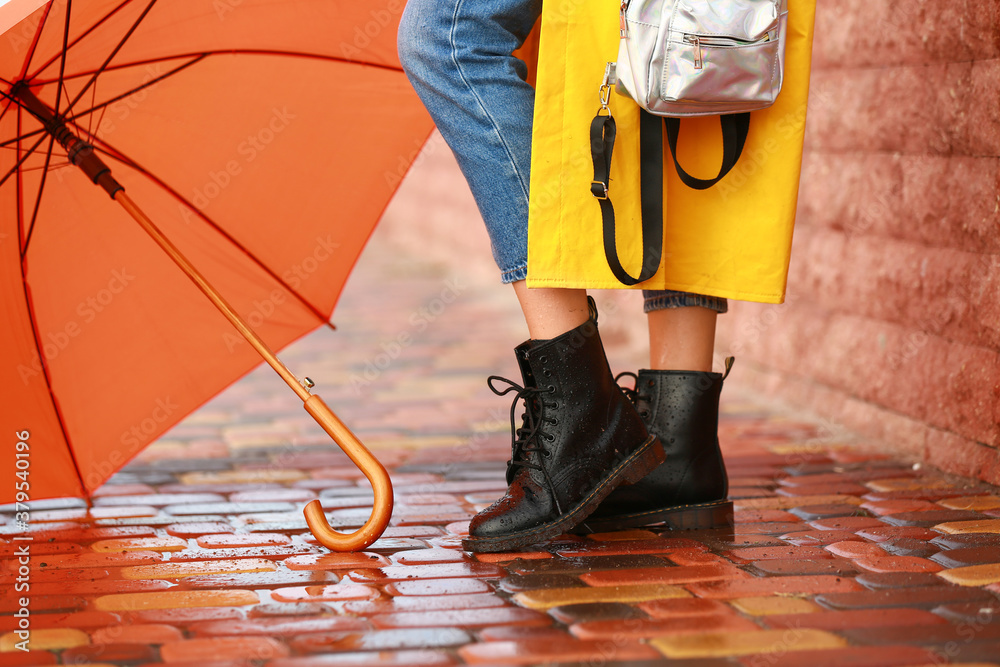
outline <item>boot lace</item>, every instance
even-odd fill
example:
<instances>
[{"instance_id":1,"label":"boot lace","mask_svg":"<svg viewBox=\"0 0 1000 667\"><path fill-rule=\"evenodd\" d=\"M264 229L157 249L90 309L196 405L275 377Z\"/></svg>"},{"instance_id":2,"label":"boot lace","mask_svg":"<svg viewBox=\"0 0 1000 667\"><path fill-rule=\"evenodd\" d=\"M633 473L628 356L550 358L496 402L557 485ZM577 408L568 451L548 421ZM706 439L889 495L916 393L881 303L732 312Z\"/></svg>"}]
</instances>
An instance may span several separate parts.
<instances>
[{"instance_id":1,"label":"boot lace","mask_svg":"<svg viewBox=\"0 0 1000 667\"><path fill-rule=\"evenodd\" d=\"M638 377L636 373L627 371L617 374L614 379L619 388L626 397L636 408L639 414L644 420L648 418L650 414L648 406L651 400L651 396L647 394L641 393L638 382ZM621 379L625 377L630 377L634 384L631 388L622 385Z\"/></svg>"},{"instance_id":2,"label":"boot lace","mask_svg":"<svg viewBox=\"0 0 1000 667\"><path fill-rule=\"evenodd\" d=\"M531 452L546 458L551 455L543 443L555 441L555 437L544 431L544 424L557 424L559 420L545 415L545 408L558 408L558 403L545 400L545 396L555 392L555 386L544 388L522 386L507 378L493 375L488 378L488 386L495 395L503 396L516 391L510 410L510 424L512 436L512 457L507 463L507 479L512 480L518 468L526 468L541 471L550 489L554 488L546 467L529 459ZM523 401L525 409L521 416L522 424L520 428L516 427L516 409L519 401ZM493 382L505 383L507 388L499 389ZM562 512L557 499L556 500L557 510Z\"/></svg>"}]
</instances>

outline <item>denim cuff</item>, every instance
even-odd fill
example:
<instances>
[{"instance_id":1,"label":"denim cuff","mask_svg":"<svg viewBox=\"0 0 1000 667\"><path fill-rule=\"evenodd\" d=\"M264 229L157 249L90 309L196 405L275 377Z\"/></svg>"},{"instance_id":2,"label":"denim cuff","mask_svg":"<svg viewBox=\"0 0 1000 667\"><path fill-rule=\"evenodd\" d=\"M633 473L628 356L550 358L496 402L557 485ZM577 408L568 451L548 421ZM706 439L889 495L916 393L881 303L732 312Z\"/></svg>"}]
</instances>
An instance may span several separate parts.
<instances>
[{"instance_id":1,"label":"denim cuff","mask_svg":"<svg viewBox=\"0 0 1000 667\"><path fill-rule=\"evenodd\" d=\"M501 280L502 284L509 284L518 281L525 280L527 276L527 263L501 271Z\"/></svg>"},{"instance_id":2,"label":"denim cuff","mask_svg":"<svg viewBox=\"0 0 1000 667\"><path fill-rule=\"evenodd\" d=\"M724 298L670 290L643 290L644 300L644 312L648 313L653 311L671 308L689 307L694 306L707 308L721 314L728 312L728 301Z\"/></svg>"}]
</instances>

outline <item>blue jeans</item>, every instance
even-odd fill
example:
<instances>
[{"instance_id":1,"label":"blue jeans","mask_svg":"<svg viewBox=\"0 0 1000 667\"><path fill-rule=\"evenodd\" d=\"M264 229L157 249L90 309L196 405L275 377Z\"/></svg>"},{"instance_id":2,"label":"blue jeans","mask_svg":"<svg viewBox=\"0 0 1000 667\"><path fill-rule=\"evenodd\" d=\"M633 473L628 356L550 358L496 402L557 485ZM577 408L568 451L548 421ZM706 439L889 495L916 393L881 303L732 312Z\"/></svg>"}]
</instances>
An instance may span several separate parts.
<instances>
[{"instance_id":1,"label":"blue jeans","mask_svg":"<svg viewBox=\"0 0 1000 667\"><path fill-rule=\"evenodd\" d=\"M402 15L398 38L399 56L406 74L453 152L474 196L490 236L493 255L505 284L525 279L527 274L527 231L534 90L526 81L527 68L524 62L510 54L523 44L541 12L541 0L409 0ZM701 306L725 313L727 305L726 299L666 290L644 290L646 312L669 307Z\"/></svg>"}]
</instances>

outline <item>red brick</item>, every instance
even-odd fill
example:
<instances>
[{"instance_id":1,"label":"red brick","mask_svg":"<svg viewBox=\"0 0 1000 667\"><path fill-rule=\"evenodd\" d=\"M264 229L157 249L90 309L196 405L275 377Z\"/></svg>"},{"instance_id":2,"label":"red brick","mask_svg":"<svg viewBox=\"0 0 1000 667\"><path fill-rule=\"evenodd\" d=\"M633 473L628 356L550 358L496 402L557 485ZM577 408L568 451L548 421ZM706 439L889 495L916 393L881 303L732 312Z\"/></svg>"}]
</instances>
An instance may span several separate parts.
<instances>
[{"instance_id":1,"label":"red brick","mask_svg":"<svg viewBox=\"0 0 1000 667\"><path fill-rule=\"evenodd\" d=\"M883 556L879 557L865 557L853 559L859 567L872 572L882 573L899 572L937 572L942 569L940 565L932 561L922 558L910 556Z\"/></svg>"},{"instance_id":2,"label":"red brick","mask_svg":"<svg viewBox=\"0 0 1000 667\"><path fill-rule=\"evenodd\" d=\"M82 609L87 602L83 597L60 594L46 595L35 595L32 590L30 609L31 613L48 612L70 612ZM12 614L20 608L19 597L12 594L0 598L0 614Z\"/></svg>"},{"instance_id":3,"label":"red brick","mask_svg":"<svg viewBox=\"0 0 1000 667\"><path fill-rule=\"evenodd\" d=\"M843 576L852 576L858 571L849 561L831 558L821 559L788 559L755 561L752 565L752 570L757 573L762 573L766 575L805 575L828 574Z\"/></svg>"},{"instance_id":4,"label":"red brick","mask_svg":"<svg viewBox=\"0 0 1000 667\"><path fill-rule=\"evenodd\" d=\"M903 588L827 593L819 596L816 601L829 608L838 609L854 609L892 607L914 607L928 609L942 605L966 602L992 602L996 599L988 592L977 588L946 586L927 586L912 588Z\"/></svg>"},{"instance_id":5,"label":"red brick","mask_svg":"<svg viewBox=\"0 0 1000 667\"><path fill-rule=\"evenodd\" d=\"M27 652L23 652L17 651L5 653L4 658L5 667L33 667L59 664L59 659L55 654L50 651L38 650L34 650Z\"/></svg>"},{"instance_id":6,"label":"red brick","mask_svg":"<svg viewBox=\"0 0 1000 667\"><path fill-rule=\"evenodd\" d=\"M781 539L791 544L804 547L813 546L823 546L843 541L862 541L863 539L849 531L804 531L789 533L781 536Z\"/></svg>"},{"instance_id":7,"label":"red brick","mask_svg":"<svg viewBox=\"0 0 1000 667\"><path fill-rule=\"evenodd\" d=\"M528 665L553 662L590 662L659 660L663 657L651 647L638 642L617 642L609 646L608 642L568 639L564 641L559 641L553 638L543 638L507 642L501 641L473 644L460 648L459 654L465 662L471 665L485 664Z\"/></svg>"},{"instance_id":8,"label":"red brick","mask_svg":"<svg viewBox=\"0 0 1000 667\"><path fill-rule=\"evenodd\" d=\"M927 528L911 526L890 526L884 525L879 527L865 528L857 531L857 535L866 539L876 542L883 542L894 539L906 538L920 540L932 540L939 534Z\"/></svg>"},{"instance_id":9,"label":"red brick","mask_svg":"<svg viewBox=\"0 0 1000 667\"><path fill-rule=\"evenodd\" d=\"M977 625L971 628L966 624L946 623L941 624L915 626L897 626L877 628L863 628L845 629L842 633L854 644L873 645L900 644L906 642L927 645L943 646L953 642L963 644L970 643L970 633L976 643L1000 639L1000 624Z\"/></svg>"},{"instance_id":10,"label":"red brick","mask_svg":"<svg viewBox=\"0 0 1000 667\"><path fill-rule=\"evenodd\" d=\"M854 578L858 583L869 589L890 589L909 588L927 586L944 586L948 583L934 574L926 573L902 572L877 573L869 572L861 572Z\"/></svg>"},{"instance_id":11,"label":"red brick","mask_svg":"<svg viewBox=\"0 0 1000 667\"><path fill-rule=\"evenodd\" d=\"M393 563L401 565L427 564L434 563L454 563L469 562L470 558L462 552L451 549L439 549L424 549L398 552L392 555L392 559Z\"/></svg>"},{"instance_id":12,"label":"red brick","mask_svg":"<svg viewBox=\"0 0 1000 667\"><path fill-rule=\"evenodd\" d=\"M708 563L710 564L669 567L658 567L602 571L583 574L579 578L591 587L614 586L637 584L677 584L701 581L715 581L725 579L747 578L746 573L730 564L722 563Z\"/></svg>"},{"instance_id":13,"label":"red brick","mask_svg":"<svg viewBox=\"0 0 1000 667\"><path fill-rule=\"evenodd\" d=\"M344 610L351 614L367 617L372 615L396 612L431 611L473 609L508 606L504 599L492 593L474 593L476 594L456 595L399 596L386 600L349 602L344 605Z\"/></svg>"},{"instance_id":14,"label":"red brick","mask_svg":"<svg viewBox=\"0 0 1000 667\"><path fill-rule=\"evenodd\" d=\"M684 586L692 593L701 598L726 599L755 596L833 593L843 593L863 590L853 579L829 575L807 575L805 576L777 576L713 582L695 583Z\"/></svg>"},{"instance_id":15,"label":"red brick","mask_svg":"<svg viewBox=\"0 0 1000 667\"><path fill-rule=\"evenodd\" d=\"M68 648L61 652L62 664L89 664L95 662L112 663L133 663L155 660L156 652L152 646L128 643L124 644L116 643L98 644Z\"/></svg>"},{"instance_id":16,"label":"red brick","mask_svg":"<svg viewBox=\"0 0 1000 667\"><path fill-rule=\"evenodd\" d=\"M742 510L734 512L734 520L736 524L744 523L767 522L796 521L799 519L793 514L784 510L762 509L756 509L752 510Z\"/></svg>"},{"instance_id":17,"label":"red brick","mask_svg":"<svg viewBox=\"0 0 1000 667\"><path fill-rule=\"evenodd\" d=\"M198 537L204 535L215 535L225 533L231 533L235 532L235 528L229 524L224 522L190 522L167 525L165 529L167 533L176 537L187 538Z\"/></svg>"},{"instance_id":18,"label":"red brick","mask_svg":"<svg viewBox=\"0 0 1000 667\"><path fill-rule=\"evenodd\" d=\"M802 614L772 615L763 617L765 624L773 628L810 628L837 632L844 629L871 627L933 625L947 623L939 616L923 609L891 608L836 611L827 611L818 613Z\"/></svg>"},{"instance_id":19,"label":"red brick","mask_svg":"<svg viewBox=\"0 0 1000 667\"><path fill-rule=\"evenodd\" d=\"M435 611L423 612L401 612L378 615L370 619L375 628L420 628L443 627L474 628L507 625L545 626L551 625L551 619L545 614L527 609L508 607Z\"/></svg>"},{"instance_id":20,"label":"red brick","mask_svg":"<svg viewBox=\"0 0 1000 667\"><path fill-rule=\"evenodd\" d=\"M295 654L326 654L326 659L330 660L330 654L339 654L356 651L392 651L418 649L434 649L456 647L473 642L473 638L467 632L452 628L385 630L351 634L339 633L317 633L286 640Z\"/></svg>"},{"instance_id":21,"label":"red brick","mask_svg":"<svg viewBox=\"0 0 1000 667\"><path fill-rule=\"evenodd\" d=\"M983 546L947 550L931 556L932 560L948 568L961 567L989 563L1000 563L1000 546Z\"/></svg>"},{"instance_id":22,"label":"red brick","mask_svg":"<svg viewBox=\"0 0 1000 667\"><path fill-rule=\"evenodd\" d=\"M191 625L189 631L192 637L259 636L291 636L303 633L330 632L363 632L369 627L364 619L341 616L330 616L321 618L262 618L250 620L232 620L198 623Z\"/></svg>"},{"instance_id":23,"label":"red brick","mask_svg":"<svg viewBox=\"0 0 1000 667\"><path fill-rule=\"evenodd\" d=\"M63 594L73 596L81 595L86 596L97 596L109 594L146 592L161 591L170 589L175 585L165 580L123 580L103 579L105 580L32 584L31 589L32 594L43 596Z\"/></svg>"},{"instance_id":24,"label":"red brick","mask_svg":"<svg viewBox=\"0 0 1000 667\"><path fill-rule=\"evenodd\" d=\"M593 541L580 543L578 547L564 549L559 551L559 555L565 558L597 556L650 554L666 554L679 549L692 549L705 548L700 543L690 539L677 537L630 541Z\"/></svg>"},{"instance_id":25,"label":"red brick","mask_svg":"<svg viewBox=\"0 0 1000 667\"><path fill-rule=\"evenodd\" d=\"M852 559L862 557L881 557L885 555L885 552L875 544L868 542L849 540L826 545L825 549L830 553L845 558Z\"/></svg>"},{"instance_id":26,"label":"red brick","mask_svg":"<svg viewBox=\"0 0 1000 667\"><path fill-rule=\"evenodd\" d=\"M203 659L206 655L218 660L241 659L269 660L289 655L287 647L276 639L263 637L224 637L220 638L206 638L192 639L164 644L159 651L164 662L196 662Z\"/></svg>"},{"instance_id":27,"label":"red brick","mask_svg":"<svg viewBox=\"0 0 1000 667\"><path fill-rule=\"evenodd\" d=\"M372 600L377 599L381 596L377 588L361 584L350 583L345 581L337 584L327 585L304 586L281 588L272 591L271 596L276 600L282 602L316 602L327 601L336 602L348 600Z\"/></svg>"},{"instance_id":28,"label":"red brick","mask_svg":"<svg viewBox=\"0 0 1000 667\"><path fill-rule=\"evenodd\" d=\"M689 565L700 565L714 563L729 563L726 559L716 554L698 549L682 549L670 553L666 555L666 559L680 566Z\"/></svg>"},{"instance_id":29,"label":"red brick","mask_svg":"<svg viewBox=\"0 0 1000 667\"><path fill-rule=\"evenodd\" d=\"M482 628L476 632L480 639L487 642L534 640L547 639L545 640L563 641L571 636L565 630L555 627L506 626Z\"/></svg>"},{"instance_id":30,"label":"red brick","mask_svg":"<svg viewBox=\"0 0 1000 667\"><path fill-rule=\"evenodd\" d=\"M243 619L244 615L243 610L233 607L196 607L192 608L159 609L142 611L126 612L121 614L125 622L140 623L170 624L184 627L196 622Z\"/></svg>"},{"instance_id":31,"label":"red brick","mask_svg":"<svg viewBox=\"0 0 1000 667\"><path fill-rule=\"evenodd\" d=\"M940 510L941 506L931 502L919 500L888 500L884 501L869 501L860 506L878 516L891 515L899 513L923 511Z\"/></svg>"},{"instance_id":32,"label":"red brick","mask_svg":"<svg viewBox=\"0 0 1000 667\"><path fill-rule=\"evenodd\" d=\"M454 659L447 652L427 650L404 650L402 651L382 651L376 652L368 651L348 653L338 653L331 663L331 656L306 656L290 658L279 658L268 663L269 667L330 667L334 665L338 667L446 667L456 664Z\"/></svg>"},{"instance_id":33,"label":"red brick","mask_svg":"<svg viewBox=\"0 0 1000 667\"><path fill-rule=\"evenodd\" d=\"M419 579L475 577L480 578L501 578L506 574L504 570L496 565L485 563L473 562L469 563L450 563L419 565L394 565L376 569L354 570L350 572L350 577L356 581L392 582Z\"/></svg>"},{"instance_id":34,"label":"red brick","mask_svg":"<svg viewBox=\"0 0 1000 667\"><path fill-rule=\"evenodd\" d=\"M726 551L722 554L737 564L747 564L754 561L772 559L806 559L831 558L830 554L822 548L814 547L782 546L784 547L753 547Z\"/></svg>"},{"instance_id":35,"label":"red brick","mask_svg":"<svg viewBox=\"0 0 1000 667\"><path fill-rule=\"evenodd\" d=\"M91 639L94 644L107 643L126 643L156 645L161 645L168 642L184 640L183 633L176 627L164 624L142 624L124 625L116 624L116 625L99 629L91 634Z\"/></svg>"},{"instance_id":36,"label":"red brick","mask_svg":"<svg viewBox=\"0 0 1000 667\"><path fill-rule=\"evenodd\" d=\"M605 640L619 638L640 639L683 634L704 633L708 627L714 632L739 632L759 630L760 628L756 623L733 612L721 614L693 617L648 620L637 618L618 620L593 621L574 624L569 628L572 634L582 640Z\"/></svg>"},{"instance_id":37,"label":"red brick","mask_svg":"<svg viewBox=\"0 0 1000 667\"><path fill-rule=\"evenodd\" d=\"M363 552L347 552L341 553L310 554L290 557L283 561L284 565L291 570L340 570L371 569L389 565L389 559L379 554Z\"/></svg>"},{"instance_id":38,"label":"red brick","mask_svg":"<svg viewBox=\"0 0 1000 667\"><path fill-rule=\"evenodd\" d=\"M880 527L886 525L877 519L868 517L834 517L816 520L808 522L810 526L818 530L850 530L857 531L868 528Z\"/></svg>"},{"instance_id":39,"label":"red brick","mask_svg":"<svg viewBox=\"0 0 1000 667\"><path fill-rule=\"evenodd\" d=\"M653 618L665 619L689 617L698 617L713 616L732 611L731 607L723 601L695 598L670 598L639 603L638 607Z\"/></svg>"},{"instance_id":40,"label":"red brick","mask_svg":"<svg viewBox=\"0 0 1000 667\"><path fill-rule=\"evenodd\" d=\"M767 666L772 667L842 667L847 664L856 667L909 667L915 665L934 664L935 655L926 649L905 645L895 646L861 647L850 647L821 650L791 651L787 653L767 656ZM741 664L747 667L759 667L759 657L748 657L741 659Z\"/></svg>"},{"instance_id":41,"label":"red brick","mask_svg":"<svg viewBox=\"0 0 1000 667\"><path fill-rule=\"evenodd\" d=\"M120 623L120 617L113 613L94 611L81 611L68 613L35 613L31 618L31 628L36 629L63 628L92 629ZM19 627L18 619L12 615L0 617L0 632L7 632L15 630ZM33 612L37 611L32 603L30 608Z\"/></svg>"},{"instance_id":42,"label":"red brick","mask_svg":"<svg viewBox=\"0 0 1000 667\"><path fill-rule=\"evenodd\" d=\"M285 534L250 533L248 534L225 534L203 535L196 539L197 544L203 548L210 549L218 549L242 547L283 546L291 544L292 540Z\"/></svg>"},{"instance_id":43,"label":"red brick","mask_svg":"<svg viewBox=\"0 0 1000 667\"><path fill-rule=\"evenodd\" d=\"M489 584L481 580L475 579L460 579L432 579L424 581L399 581L387 584L384 589L391 595L412 595L416 596L484 593L492 590Z\"/></svg>"}]
</instances>

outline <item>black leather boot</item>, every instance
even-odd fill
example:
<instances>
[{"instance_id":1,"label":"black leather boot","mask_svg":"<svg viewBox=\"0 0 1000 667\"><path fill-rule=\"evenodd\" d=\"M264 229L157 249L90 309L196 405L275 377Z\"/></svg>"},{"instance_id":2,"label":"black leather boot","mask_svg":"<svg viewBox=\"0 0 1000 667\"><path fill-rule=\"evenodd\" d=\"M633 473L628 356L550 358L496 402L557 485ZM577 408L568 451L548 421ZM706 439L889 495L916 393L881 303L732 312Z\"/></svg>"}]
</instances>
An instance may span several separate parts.
<instances>
[{"instance_id":1,"label":"black leather boot","mask_svg":"<svg viewBox=\"0 0 1000 667\"><path fill-rule=\"evenodd\" d=\"M703 372L640 370L637 376L633 399L650 432L661 439L666 455L666 461L648 476L634 485L620 488L610 495L576 532L603 532L664 522L673 530L721 528L733 526L733 505L727 498L728 480L717 436L720 392L734 360L727 358L725 374Z\"/></svg>"},{"instance_id":2,"label":"black leather boot","mask_svg":"<svg viewBox=\"0 0 1000 667\"><path fill-rule=\"evenodd\" d=\"M586 323L556 338L543 341L529 341L515 348L524 386L493 375L488 382L498 396L517 391L511 410L512 456L507 469L508 490L504 496L472 519L463 548L477 552L503 551L549 539L577 527L619 484L636 482L663 462L663 450L657 438L650 435L634 407L613 380L597 328L596 309L591 301L591 317ZM520 399L526 404L521 426L515 430L515 408ZM493 383L507 383L507 389L497 389Z\"/></svg>"}]
</instances>

